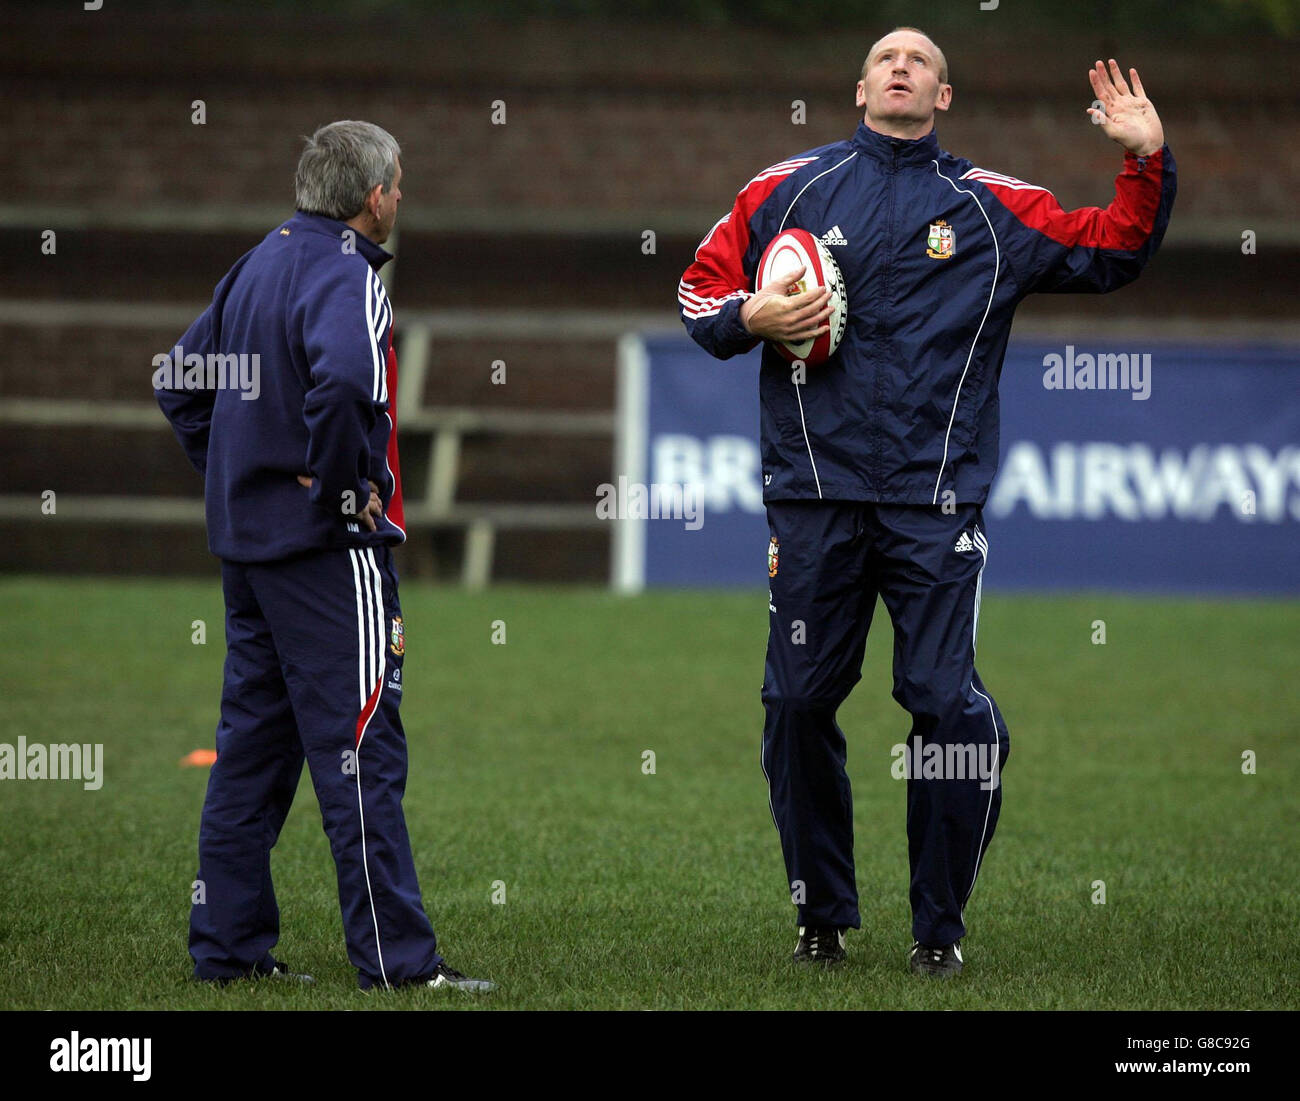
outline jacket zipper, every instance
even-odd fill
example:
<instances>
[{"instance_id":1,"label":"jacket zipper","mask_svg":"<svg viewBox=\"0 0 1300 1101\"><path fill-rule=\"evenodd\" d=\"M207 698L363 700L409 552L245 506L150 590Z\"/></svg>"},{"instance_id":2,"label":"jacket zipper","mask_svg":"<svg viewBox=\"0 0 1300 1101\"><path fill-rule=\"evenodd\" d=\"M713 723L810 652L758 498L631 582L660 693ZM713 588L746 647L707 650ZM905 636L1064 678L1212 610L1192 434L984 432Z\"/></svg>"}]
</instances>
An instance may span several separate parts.
<instances>
[{"instance_id":1,"label":"jacket zipper","mask_svg":"<svg viewBox=\"0 0 1300 1101\"><path fill-rule=\"evenodd\" d=\"M884 236L885 246L882 285L883 308L881 314L882 337L890 331L886 314L892 314L892 271L894 259L894 227L898 147L891 143L891 160L888 173L886 219ZM887 370L882 355L878 353L876 378L873 390L873 402L869 417L870 430L875 443L873 451L875 468L872 479L873 487L877 493L883 492L883 433L879 431L877 423L881 418L884 404L881 389Z\"/></svg>"}]
</instances>

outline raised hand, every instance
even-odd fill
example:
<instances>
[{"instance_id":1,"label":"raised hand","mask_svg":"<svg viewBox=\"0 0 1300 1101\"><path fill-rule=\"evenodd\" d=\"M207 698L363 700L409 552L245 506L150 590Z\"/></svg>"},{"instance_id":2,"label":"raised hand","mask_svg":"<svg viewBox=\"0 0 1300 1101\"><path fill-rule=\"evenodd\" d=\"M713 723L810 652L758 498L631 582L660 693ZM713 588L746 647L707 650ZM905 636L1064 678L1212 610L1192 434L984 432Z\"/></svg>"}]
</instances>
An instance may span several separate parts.
<instances>
[{"instance_id":1,"label":"raised hand","mask_svg":"<svg viewBox=\"0 0 1300 1101\"><path fill-rule=\"evenodd\" d=\"M1129 74L1132 83L1132 91L1124 78L1116 59L1109 59L1109 71L1100 59L1089 72L1089 78L1095 97L1102 107L1090 107L1086 110L1105 134L1136 155L1147 156L1159 150L1164 144L1163 128L1154 106L1146 96L1137 70L1130 67Z\"/></svg>"}]
</instances>

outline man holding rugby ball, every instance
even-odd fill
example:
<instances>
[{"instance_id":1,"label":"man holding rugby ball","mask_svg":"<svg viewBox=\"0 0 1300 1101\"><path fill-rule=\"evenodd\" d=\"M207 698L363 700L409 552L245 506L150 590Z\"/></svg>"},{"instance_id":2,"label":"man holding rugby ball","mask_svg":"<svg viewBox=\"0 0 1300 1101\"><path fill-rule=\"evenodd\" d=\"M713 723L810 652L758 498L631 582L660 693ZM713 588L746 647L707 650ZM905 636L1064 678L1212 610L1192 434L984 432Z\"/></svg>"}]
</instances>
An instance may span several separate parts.
<instances>
[{"instance_id":1,"label":"man holding rugby ball","mask_svg":"<svg viewBox=\"0 0 1300 1101\"><path fill-rule=\"evenodd\" d=\"M678 289L681 314L691 337L720 359L765 342L760 379L764 492L769 522L770 632L762 697L766 711L762 759L800 929L795 961L834 963L844 958L846 930L860 926L853 856L853 819L845 740L835 713L858 679L877 595L882 598L895 626L894 696L913 718L906 801L913 939L909 966L920 975L951 976L962 971L963 912L998 819L1008 744L1007 725L973 665L982 576L990 545L981 514L998 460L998 381L1015 307L1034 292L1110 292L1134 280L1162 241L1176 192L1175 163L1137 72L1097 61L1088 74L1095 101L1088 114L1101 132L1124 147L1123 163L1109 207L1065 211L1043 187L981 168L939 147L934 117L953 103L945 57L928 35L903 26L872 45L856 88L863 119L850 139L804 153L759 172L702 242ZM836 351L815 367L780 356L772 343L797 343L829 331L830 290L819 286L790 295L803 270L755 289L753 278L769 242L792 227L809 231L837 260L846 288L848 324Z\"/></svg>"}]
</instances>

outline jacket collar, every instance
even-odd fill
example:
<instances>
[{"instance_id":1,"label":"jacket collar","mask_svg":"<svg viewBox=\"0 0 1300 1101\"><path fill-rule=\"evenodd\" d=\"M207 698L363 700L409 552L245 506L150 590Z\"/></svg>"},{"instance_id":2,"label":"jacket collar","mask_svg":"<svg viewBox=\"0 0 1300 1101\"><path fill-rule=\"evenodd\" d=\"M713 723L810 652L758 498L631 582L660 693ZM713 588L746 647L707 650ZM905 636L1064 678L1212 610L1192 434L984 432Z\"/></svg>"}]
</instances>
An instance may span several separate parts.
<instances>
[{"instance_id":1,"label":"jacket collar","mask_svg":"<svg viewBox=\"0 0 1300 1101\"><path fill-rule=\"evenodd\" d=\"M903 139L882 134L868 127L864 122L860 122L852 140L853 145L862 152L894 167L913 166L926 163L938 157L941 152L935 129L919 139Z\"/></svg>"},{"instance_id":2,"label":"jacket collar","mask_svg":"<svg viewBox=\"0 0 1300 1101\"><path fill-rule=\"evenodd\" d=\"M284 226L294 229L319 233L338 239L346 232L354 234L356 251L364 257L375 271L394 258L393 254L341 221L321 215L299 210Z\"/></svg>"}]
</instances>

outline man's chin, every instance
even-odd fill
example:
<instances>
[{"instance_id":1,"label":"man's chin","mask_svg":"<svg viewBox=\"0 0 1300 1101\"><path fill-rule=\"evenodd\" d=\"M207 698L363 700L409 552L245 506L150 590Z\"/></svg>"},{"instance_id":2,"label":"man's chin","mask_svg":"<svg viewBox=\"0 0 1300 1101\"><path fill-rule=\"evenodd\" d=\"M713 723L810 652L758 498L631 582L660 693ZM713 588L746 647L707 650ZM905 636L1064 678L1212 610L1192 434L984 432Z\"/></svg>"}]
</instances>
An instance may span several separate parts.
<instances>
[{"instance_id":1,"label":"man's chin","mask_svg":"<svg viewBox=\"0 0 1300 1101\"><path fill-rule=\"evenodd\" d=\"M899 106L893 110L887 109L869 115L870 121L885 124L910 126L933 121L934 112L926 113L917 109L913 104Z\"/></svg>"}]
</instances>

